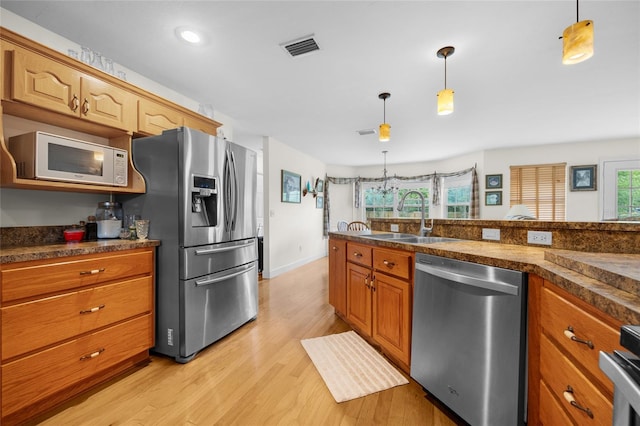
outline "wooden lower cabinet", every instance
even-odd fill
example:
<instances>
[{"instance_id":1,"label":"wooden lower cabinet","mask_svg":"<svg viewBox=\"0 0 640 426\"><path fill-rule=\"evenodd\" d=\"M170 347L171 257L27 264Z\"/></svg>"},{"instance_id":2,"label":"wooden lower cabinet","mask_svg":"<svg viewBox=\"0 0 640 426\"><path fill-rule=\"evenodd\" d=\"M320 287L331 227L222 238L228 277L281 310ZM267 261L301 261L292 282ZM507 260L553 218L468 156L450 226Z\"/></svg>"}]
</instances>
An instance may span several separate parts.
<instances>
[{"instance_id":1,"label":"wooden lower cabinet","mask_svg":"<svg viewBox=\"0 0 640 426\"><path fill-rule=\"evenodd\" d=\"M54 407L84 391L133 367L149 360L149 348L154 346L154 278L155 248L142 248L114 252L0 265L0 284L2 288L0 311L1 319L1 423L5 425L21 423ZM39 284L44 279L49 281L50 286Z\"/></svg>"},{"instance_id":2,"label":"wooden lower cabinet","mask_svg":"<svg viewBox=\"0 0 640 426\"><path fill-rule=\"evenodd\" d=\"M346 297L347 292L346 287L346 241L333 238L329 238L329 250L328 254L329 260L329 302L335 309L336 313L342 316L346 316Z\"/></svg>"},{"instance_id":3,"label":"wooden lower cabinet","mask_svg":"<svg viewBox=\"0 0 640 426\"><path fill-rule=\"evenodd\" d=\"M382 351L396 362L404 371L409 372L411 335L411 318L413 287L413 255L409 252L347 242L346 283L347 294L346 313L346 320L364 336L380 347Z\"/></svg>"},{"instance_id":4,"label":"wooden lower cabinet","mask_svg":"<svg viewBox=\"0 0 640 426\"><path fill-rule=\"evenodd\" d=\"M529 275L529 425L558 425L610 425L612 421L613 389L611 381L599 370L598 359L600 351L610 352L616 349L622 349L619 344L619 330L621 323L548 281L534 275Z\"/></svg>"}]
</instances>

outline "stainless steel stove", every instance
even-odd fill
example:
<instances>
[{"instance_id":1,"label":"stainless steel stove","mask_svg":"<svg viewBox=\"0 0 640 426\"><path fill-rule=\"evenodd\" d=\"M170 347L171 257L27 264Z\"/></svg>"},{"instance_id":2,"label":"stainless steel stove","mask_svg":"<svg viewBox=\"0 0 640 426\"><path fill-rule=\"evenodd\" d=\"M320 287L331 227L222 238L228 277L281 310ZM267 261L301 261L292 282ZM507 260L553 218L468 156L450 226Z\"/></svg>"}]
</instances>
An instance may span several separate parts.
<instances>
[{"instance_id":1,"label":"stainless steel stove","mask_svg":"<svg viewBox=\"0 0 640 426\"><path fill-rule=\"evenodd\" d=\"M599 363L600 368L610 379L614 385L614 402L612 426L640 426L640 326L626 325L621 327L620 344L630 352L614 350L612 353L600 352Z\"/></svg>"}]
</instances>

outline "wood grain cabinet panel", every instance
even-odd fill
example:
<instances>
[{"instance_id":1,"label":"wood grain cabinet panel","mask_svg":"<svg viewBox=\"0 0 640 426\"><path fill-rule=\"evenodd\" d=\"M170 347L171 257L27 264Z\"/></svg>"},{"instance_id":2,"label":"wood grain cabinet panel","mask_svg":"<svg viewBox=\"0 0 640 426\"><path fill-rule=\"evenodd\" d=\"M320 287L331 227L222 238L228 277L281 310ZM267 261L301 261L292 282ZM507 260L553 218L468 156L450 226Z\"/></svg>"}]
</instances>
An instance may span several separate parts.
<instances>
[{"instance_id":1,"label":"wood grain cabinet panel","mask_svg":"<svg viewBox=\"0 0 640 426\"><path fill-rule=\"evenodd\" d=\"M48 109L63 114L77 116L80 104L80 73L70 68L38 55L31 54L21 49L15 49L13 53L13 62L11 94L11 99Z\"/></svg>"},{"instance_id":2,"label":"wood grain cabinet panel","mask_svg":"<svg viewBox=\"0 0 640 426\"><path fill-rule=\"evenodd\" d=\"M152 277L143 277L89 289L55 296L12 306L2 309L2 359L5 360L73 337L126 319L138 315L151 312L153 308Z\"/></svg>"},{"instance_id":3,"label":"wood grain cabinet panel","mask_svg":"<svg viewBox=\"0 0 640 426\"><path fill-rule=\"evenodd\" d=\"M347 311L346 259L346 241L330 237L329 244L329 302L339 314L345 316Z\"/></svg>"},{"instance_id":4,"label":"wood grain cabinet panel","mask_svg":"<svg viewBox=\"0 0 640 426\"><path fill-rule=\"evenodd\" d=\"M542 378L558 401L562 403L566 411L577 424L584 425L595 425L610 426L612 417L612 402L597 389L593 384L547 337L543 335L540 342L541 361L540 366ZM585 409L583 410L570 404L565 395L569 390L577 405ZM586 410L592 413L592 417L588 415Z\"/></svg>"},{"instance_id":5,"label":"wood grain cabinet panel","mask_svg":"<svg viewBox=\"0 0 640 426\"><path fill-rule=\"evenodd\" d=\"M155 248L151 247L0 265L0 286L2 290L0 341L1 423L9 425L22 423L62 403L84 391L148 360L150 348L154 346L155 260Z\"/></svg>"},{"instance_id":6,"label":"wood grain cabinet panel","mask_svg":"<svg viewBox=\"0 0 640 426\"><path fill-rule=\"evenodd\" d=\"M540 395L541 405L546 408L540 413L540 420L542 425L547 426L571 426L575 424L573 420L567 415L558 402L552 395L550 390L544 382L540 381L539 383L540 387Z\"/></svg>"},{"instance_id":7,"label":"wood grain cabinet panel","mask_svg":"<svg viewBox=\"0 0 640 426\"><path fill-rule=\"evenodd\" d=\"M395 357L409 366L410 356L411 304L411 283L380 273L375 273L375 277L373 297L373 338Z\"/></svg>"},{"instance_id":8,"label":"wood grain cabinet panel","mask_svg":"<svg viewBox=\"0 0 640 426\"><path fill-rule=\"evenodd\" d=\"M15 264L1 271L2 287L2 303L43 294L65 291L76 288L98 284L118 279L151 273L153 266L153 252L146 250L137 252L108 255L93 255L64 258L53 263L49 261L28 262Z\"/></svg>"},{"instance_id":9,"label":"wood grain cabinet panel","mask_svg":"<svg viewBox=\"0 0 640 426\"><path fill-rule=\"evenodd\" d=\"M135 129L136 113L136 105L137 97L129 92L115 87L107 83L91 77L84 76L81 81L81 103L80 112L81 116L94 122L121 129L133 131Z\"/></svg>"},{"instance_id":10,"label":"wood grain cabinet panel","mask_svg":"<svg viewBox=\"0 0 640 426\"><path fill-rule=\"evenodd\" d=\"M399 367L408 373L410 364L411 328L413 289L413 255L409 252L378 247L371 245L355 243L348 241L346 245L346 283L347 289L346 320L364 336L378 345L382 351L396 361ZM330 274L336 273L336 269L330 266Z\"/></svg>"},{"instance_id":11,"label":"wood grain cabinet panel","mask_svg":"<svg viewBox=\"0 0 640 426\"><path fill-rule=\"evenodd\" d=\"M159 135L165 130L174 129L184 125L184 118L178 111L146 99L140 99L138 102L138 132L147 135Z\"/></svg>"},{"instance_id":12,"label":"wood grain cabinet panel","mask_svg":"<svg viewBox=\"0 0 640 426\"><path fill-rule=\"evenodd\" d=\"M198 119L191 116L184 116L184 126L197 130L201 131L210 135L215 136L217 135L217 128L220 127L219 124L212 121L202 119Z\"/></svg>"},{"instance_id":13,"label":"wood grain cabinet panel","mask_svg":"<svg viewBox=\"0 0 640 426\"><path fill-rule=\"evenodd\" d=\"M152 346L150 331L153 322L152 315L149 314L63 344L7 364L2 366L2 416L7 416L20 409L36 403L41 399L63 390L111 366Z\"/></svg>"}]
</instances>

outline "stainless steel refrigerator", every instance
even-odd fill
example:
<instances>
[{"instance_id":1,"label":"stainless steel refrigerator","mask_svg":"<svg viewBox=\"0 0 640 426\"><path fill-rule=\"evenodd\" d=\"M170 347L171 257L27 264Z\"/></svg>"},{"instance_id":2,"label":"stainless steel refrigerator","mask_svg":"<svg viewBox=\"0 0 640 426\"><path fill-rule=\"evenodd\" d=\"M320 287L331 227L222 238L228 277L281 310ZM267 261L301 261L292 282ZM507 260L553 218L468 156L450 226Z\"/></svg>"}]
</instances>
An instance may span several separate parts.
<instances>
[{"instance_id":1,"label":"stainless steel refrigerator","mask_svg":"<svg viewBox=\"0 0 640 426\"><path fill-rule=\"evenodd\" d=\"M183 127L167 131L158 136L135 139L132 145L132 157L135 167L143 176L146 182L146 194L123 197L125 214L138 214L150 221L149 238L162 241L157 251L156 300L156 334L154 351L169 356L182 363L189 362L199 351L257 317L258 303L258 262L256 212L255 207L257 158L256 153L240 146L189 128Z\"/></svg>"}]
</instances>

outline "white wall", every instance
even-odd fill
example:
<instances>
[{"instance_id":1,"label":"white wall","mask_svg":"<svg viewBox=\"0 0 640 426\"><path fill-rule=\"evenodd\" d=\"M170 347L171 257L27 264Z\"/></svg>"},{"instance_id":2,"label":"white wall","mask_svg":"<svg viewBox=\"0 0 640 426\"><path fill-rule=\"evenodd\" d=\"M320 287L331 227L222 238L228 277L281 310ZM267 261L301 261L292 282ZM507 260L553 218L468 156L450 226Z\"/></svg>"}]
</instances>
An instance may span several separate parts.
<instances>
[{"instance_id":1,"label":"white wall","mask_svg":"<svg viewBox=\"0 0 640 426\"><path fill-rule=\"evenodd\" d=\"M569 190L569 176L570 166L597 164L599 168L603 160L620 159L640 159L640 139L634 139L561 143L548 145L479 151L470 154L433 162L398 164L387 164L388 175L411 176L438 172L447 173L465 169L477 165L480 194L480 214L482 219L493 220L502 220L509 209L509 178L510 174L509 165L526 165L567 162L566 186L567 204L566 221L599 221L599 204L601 200L601 187L596 191L583 191L573 192ZM484 206L485 174L503 174L503 204L499 206ZM353 192L351 188L339 192L333 190L338 186L351 187L351 185L334 185L331 190L332 224L337 220L337 216L346 215L344 209L336 206L348 205L353 207ZM360 167L352 169L350 175L342 174L338 177L381 177L383 173L382 158L379 167ZM352 220L363 220L363 209L352 209ZM329 168L333 177L344 170ZM333 208L339 209L334 213Z\"/></svg>"},{"instance_id":2,"label":"white wall","mask_svg":"<svg viewBox=\"0 0 640 426\"><path fill-rule=\"evenodd\" d=\"M311 195L301 197L301 203L289 203L281 202L281 169L302 175L302 186L306 184L307 180L324 179L326 168L325 164L272 138L264 138L263 146L264 160L265 223L264 232L265 253L263 274L264 278L271 278L326 255L326 241L323 235L323 209L316 208L316 199Z\"/></svg>"}]
</instances>

